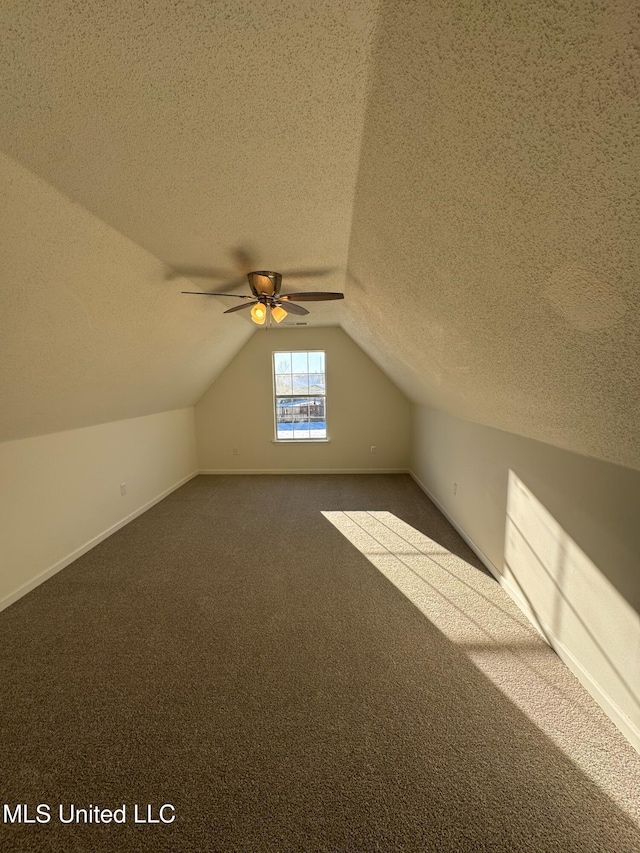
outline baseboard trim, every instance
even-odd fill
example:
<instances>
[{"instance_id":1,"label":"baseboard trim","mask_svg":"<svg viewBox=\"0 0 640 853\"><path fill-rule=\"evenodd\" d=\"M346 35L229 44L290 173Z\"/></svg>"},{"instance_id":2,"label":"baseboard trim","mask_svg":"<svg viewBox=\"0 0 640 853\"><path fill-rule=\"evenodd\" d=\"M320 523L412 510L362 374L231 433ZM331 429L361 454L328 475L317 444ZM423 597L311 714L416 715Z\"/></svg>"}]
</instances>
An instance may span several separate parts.
<instances>
[{"instance_id":1,"label":"baseboard trim","mask_svg":"<svg viewBox=\"0 0 640 853\"><path fill-rule=\"evenodd\" d=\"M407 468L382 468L360 469L348 469L343 468L339 469L202 469L198 472L204 475L274 475L297 474L403 474L410 473Z\"/></svg>"},{"instance_id":2,"label":"baseboard trim","mask_svg":"<svg viewBox=\"0 0 640 853\"><path fill-rule=\"evenodd\" d=\"M545 623L541 621L522 596L516 583L512 583L508 577L501 575L497 578L499 583L533 625L559 656L563 662L636 750L640 753L640 729L627 716L617 704L598 684L589 672L570 650L554 633Z\"/></svg>"},{"instance_id":3,"label":"baseboard trim","mask_svg":"<svg viewBox=\"0 0 640 853\"><path fill-rule=\"evenodd\" d=\"M40 573L0 600L0 612L5 609L83 555L117 531L145 512L184 484L198 475L199 471L196 470L180 480L140 507L56 562Z\"/></svg>"},{"instance_id":4,"label":"baseboard trim","mask_svg":"<svg viewBox=\"0 0 640 853\"><path fill-rule=\"evenodd\" d=\"M408 473L420 488L445 517L485 566L498 581L503 577L501 573L488 557L467 534L450 515L428 488L417 476L413 471L409 469Z\"/></svg>"},{"instance_id":5,"label":"baseboard trim","mask_svg":"<svg viewBox=\"0 0 640 853\"><path fill-rule=\"evenodd\" d=\"M439 501L410 468L408 473L416 483L460 535L500 585L573 674L634 748L640 754L640 730L626 715L617 704L598 684L573 654L538 617L521 595L518 589L495 565L449 514Z\"/></svg>"}]
</instances>

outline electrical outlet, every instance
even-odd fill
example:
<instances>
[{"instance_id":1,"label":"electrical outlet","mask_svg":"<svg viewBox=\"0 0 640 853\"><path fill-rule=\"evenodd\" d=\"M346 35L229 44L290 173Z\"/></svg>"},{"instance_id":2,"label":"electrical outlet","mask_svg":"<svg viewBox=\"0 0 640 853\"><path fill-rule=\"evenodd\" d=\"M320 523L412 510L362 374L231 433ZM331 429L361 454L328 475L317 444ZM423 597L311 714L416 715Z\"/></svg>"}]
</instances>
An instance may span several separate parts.
<instances>
[{"instance_id":1,"label":"electrical outlet","mask_svg":"<svg viewBox=\"0 0 640 853\"><path fill-rule=\"evenodd\" d=\"M238 456L239 455L238 450L238 448L233 448L233 452L232 450L234 456Z\"/></svg>"},{"instance_id":2,"label":"electrical outlet","mask_svg":"<svg viewBox=\"0 0 640 853\"><path fill-rule=\"evenodd\" d=\"M455 481L453 484L453 493L455 497L457 495L458 485Z\"/></svg>"},{"instance_id":3,"label":"electrical outlet","mask_svg":"<svg viewBox=\"0 0 640 853\"><path fill-rule=\"evenodd\" d=\"M126 495L127 491L127 484L125 483L121 483L120 486L120 491L122 496Z\"/></svg>"},{"instance_id":4,"label":"electrical outlet","mask_svg":"<svg viewBox=\"0 0 640 853\"><path fill-rule=\"evenodd\" d=\"M371 454L375 454L376 452L376 447L377 446L374 445L370 446L370 452Z\"/></svg>"}]
</instances>

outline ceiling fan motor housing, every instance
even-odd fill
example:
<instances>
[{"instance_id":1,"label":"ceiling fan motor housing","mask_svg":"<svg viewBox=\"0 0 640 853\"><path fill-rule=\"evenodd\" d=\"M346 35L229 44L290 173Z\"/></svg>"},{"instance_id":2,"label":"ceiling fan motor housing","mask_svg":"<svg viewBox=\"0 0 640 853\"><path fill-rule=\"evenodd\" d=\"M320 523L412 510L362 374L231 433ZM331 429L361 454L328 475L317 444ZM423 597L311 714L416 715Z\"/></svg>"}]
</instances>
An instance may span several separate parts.
<instances>
[{"instance_id":1,"label":"ceiling fan motor housing","mask_svg":"<svg viewBox=\"0 0 640 853\"><path fill-rule=\"evenodd\" d=\"M282 280L282 274L271 271L254 271L248 273L247 276L252 292L256 298L265 297L272 297L279 294Z\"/></svg>"}]
</instances>

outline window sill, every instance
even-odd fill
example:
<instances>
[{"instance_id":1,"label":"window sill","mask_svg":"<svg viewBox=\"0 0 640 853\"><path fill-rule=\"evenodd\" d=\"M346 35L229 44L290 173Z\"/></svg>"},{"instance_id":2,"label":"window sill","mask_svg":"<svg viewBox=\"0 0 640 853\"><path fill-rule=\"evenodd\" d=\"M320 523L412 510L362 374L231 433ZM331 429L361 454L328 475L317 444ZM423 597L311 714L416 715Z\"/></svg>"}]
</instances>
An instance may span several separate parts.
<instances>
[{"instance_id":1,"label":"window sill","mask_svg":"<svg viewBox=\"0 0 640 853\"><path fill-rule=\"evenodd\" d=\"M295 444L327 443L329 443L331 439L274 439L271 443L280 445Z\"/></svg>"}]
</instances>

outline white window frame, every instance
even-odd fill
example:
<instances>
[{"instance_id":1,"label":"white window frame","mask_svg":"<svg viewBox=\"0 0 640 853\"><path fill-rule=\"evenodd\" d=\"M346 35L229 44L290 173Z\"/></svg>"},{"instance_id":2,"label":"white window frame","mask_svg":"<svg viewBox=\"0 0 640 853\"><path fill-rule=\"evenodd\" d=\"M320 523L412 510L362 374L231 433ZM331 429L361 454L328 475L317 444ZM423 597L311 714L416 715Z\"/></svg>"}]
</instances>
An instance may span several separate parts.
<instances>
[{"instance_id":1,"label":"white window frame","mask_svg":"<svg viewBox=\"0 0 640 853\"><path fill-rule=\"evenodd\" d=\"M328 431L327 402L327 355L325 350L316 349L312 350L305 349L303 350L276 350L272 352L272 386L273 390L272 397L274 428L274 436L273 443L286 445L291 444L302 443L306 444L313 443L325 443L329 442ZM276 389L276 356L282 354L290 354L292 357L294 353L304 353L308 355L311 353L322 353L324 361L324 394L291 394L292 397L305 397L316 398L322 396L324 399L325 438L314 437L304 438L299 437L295 438L278 438L278 432L277 409L277 401L278 397L285 397L290 395L277 394ZM307 374L311 373L307 369Z\"/></svg>"}]
</instances>

